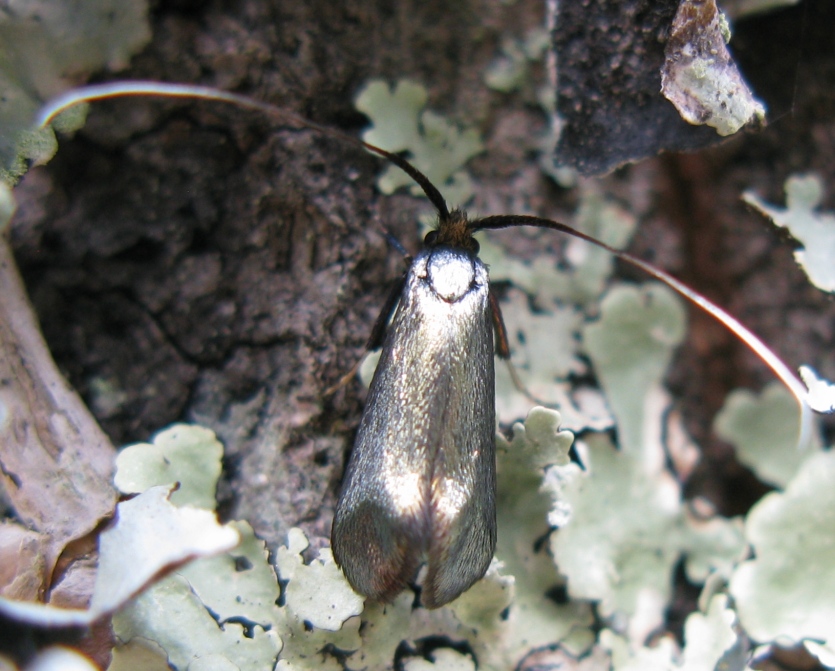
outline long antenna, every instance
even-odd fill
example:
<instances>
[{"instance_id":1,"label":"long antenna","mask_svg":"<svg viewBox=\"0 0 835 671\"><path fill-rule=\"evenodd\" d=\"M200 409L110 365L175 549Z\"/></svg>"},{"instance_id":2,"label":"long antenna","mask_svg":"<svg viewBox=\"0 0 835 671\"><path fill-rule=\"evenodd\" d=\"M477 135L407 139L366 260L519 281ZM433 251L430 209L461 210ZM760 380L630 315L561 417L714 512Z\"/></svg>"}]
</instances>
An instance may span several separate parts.
<instances>
[{"instance_id":1,"label":"long antenna","mask_svg":"<svg viewBox=\"0 0 835 671\"><path fill-rule=\"evenodd\" d=\"M441 220L448 219L450 213L440 192L426 176L402 157L335 129L316 123L288 110L241 95L199 85L177 84L141 80L135 81L106 83L71 89L48 102L39 112L36 118L36 125L42 128L50 124L58 114L78 104L119 97L151 96L171 98L196 98L223 102L258 111L282 122L310 128L320 133L366 149L386 159L408 174L422 189L430 201L436 208Z\"/></svg>"},{"instance_id":2,"label":"long antenna","mask_svg":"<svg viewBox=\"0 0 835 671\"><path fill-rule=\"evenodd\" d=\"M799 446L805 446L812 436L812 410L807 400L808 391L803 383L773 351L756 335L730 314L670 274L624 251L614 248L599 240L559 222L534 216L518 215L496 215L473 221L473 230L496 230L514 226L527 225L555 230L569 234L595 245L636 267L666 284L680 295L709 314L731 331L758 356L767 365L789 390L797 401L801 412L800 433L798 441Z\"/></svg>"},{"instance_id":3,"label":"long antenna","mask_svg":"<svg viewBox=\"0 0 835 671\"><path fill-rule=\"evenodd\" d=\"M260 112L283 123L310 128L322 134L370 151L386 159L407 173L421 188L437 210L441 224L450 220L450 212L440 192L427 177L404 158L338 130L316 123L288 110L241 95L199 85L175 84L150 81L130 81L93 85L70 90L54 99L41 109L36 120L38 126L45 127L60 113L78 104L111 98L133 96L155 96L172 98L195 98L229 103ZM663 282L685 298L715 318L733 333L764 361L795 397L801 410L799 447L807 445L812 435L812 410L807 400L808 392L803 383L763 341L731 315L671 275L634 256L610 246L565 224L539 217L522 215L496 215L468 222L469 232L473 233L479 230L494 230L524 225L560 231L596 245Z\"/></svg>"}]
</instances>

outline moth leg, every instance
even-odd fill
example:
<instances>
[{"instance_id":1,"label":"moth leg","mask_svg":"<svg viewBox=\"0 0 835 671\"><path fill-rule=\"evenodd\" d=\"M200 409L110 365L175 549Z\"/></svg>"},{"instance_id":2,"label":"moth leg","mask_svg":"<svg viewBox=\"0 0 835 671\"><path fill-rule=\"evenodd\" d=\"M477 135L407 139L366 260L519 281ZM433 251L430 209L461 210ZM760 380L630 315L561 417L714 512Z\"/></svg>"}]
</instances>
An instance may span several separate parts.
<instances>
[{"instance_id":1,"label":"moth leg","mask_svg":"<svg viewBox=\"0 0 835 671\"><path fill-rule=\"evenodd\" d=\"M393 287L374 325L370 336L366 344L366 351L373 351L379 349L382 345L388 323L399 301L406 279L405 274ZM359 359L346 374L341 377L336 383L323 392L323 396L330 396L353 380L362 364L363 359Z\"/></svg>"},{"instance_id":2,"label":"moth leg","mask_svg":"<svg viewBox=\"0 0 835 671\"><path fill-rule=\"evenodd\" d=\"M372 351L378 349L382 346L388 324L398 303L406 282L406 275L403 275L397 283L393 286L373 327L369 338L366 345L367 350Z\"/></svg>"},{"instance_id":3,"label":"moth leg","mask_svg":"<svg viewBox=\"0 0 835 671\"><path fill-rule=\"evenodd\" d=\"M496 355L506 363L510 376L515 388L534 404L556 409L556 405L536 397L529 391L520 378L517 371L510 358L509 340L497 297L491 286L489 293L489 300L491 316L496 336Z\"/></svg>"},{"instance_id":4,"label":"moth leg","mask_svg":"<svg viewBox=\"0 0 835 671\"><path fill-rule=\"evenodd\" d=\"M388 229L385 230L385 238L388 244L402 255L408 269L412 264L413 258L395 235Z\"/></svg>"},{"instance_id":5,"label":"moth leg","mask_svg":"<svg viewBox=\"0 0 835 671\"><path fill-rule=\"evenodd\" d=\"M509 360L510 356L509 340L508 339L506 326L505 326L498 299L491 284L489 288L489 303L492 320L496 336L496 341L495 345L496 351L496 355L503 360Z\"/></svg>"}]
</instances>

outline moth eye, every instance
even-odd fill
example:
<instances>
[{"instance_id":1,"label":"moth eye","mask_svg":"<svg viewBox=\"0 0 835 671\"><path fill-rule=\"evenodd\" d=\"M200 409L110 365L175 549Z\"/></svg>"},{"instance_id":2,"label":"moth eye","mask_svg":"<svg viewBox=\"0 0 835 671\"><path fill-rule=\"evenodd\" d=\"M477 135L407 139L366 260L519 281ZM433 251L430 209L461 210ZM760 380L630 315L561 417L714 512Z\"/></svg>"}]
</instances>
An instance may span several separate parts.
<instances>
[{"instance_id":1,"label":"moth eye","mask_svg":"<svg viewBox=\"0 0 835 671\"><path fill-rule=\"evenodd\" d=\"M480 251L480 245L478 241L474 238L472 240L472 252L477 255Z\"/></svg>"},{"instance_id":2,"label":"moth eye","mask_svg":"<svg viewBox=\"0 0 835 671\"><path fill-rule=\"evenodd\" d=\"M433 245L436 243L438 236L438 230L432 230L427 233L424 239L424 243L427 245Z\"/></svg>"}]
</instances>

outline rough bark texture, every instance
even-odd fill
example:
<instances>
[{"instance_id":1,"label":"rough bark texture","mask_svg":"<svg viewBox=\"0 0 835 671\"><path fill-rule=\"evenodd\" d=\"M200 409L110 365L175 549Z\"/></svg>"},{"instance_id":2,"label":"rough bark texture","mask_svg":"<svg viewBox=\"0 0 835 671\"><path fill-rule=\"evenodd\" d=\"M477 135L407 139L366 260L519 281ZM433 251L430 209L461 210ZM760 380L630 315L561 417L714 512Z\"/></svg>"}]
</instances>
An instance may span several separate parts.
<instances>
[{"instance_id":1,"label":"rough bark texture","mask_svg":"<svg viewBox=\"0 0 835 671\"><path fill-rule=\"evenodd\" d=\"M717 144L722 140L711 127L688 125L664 96L658 94L662 84L661 74L665 61L665 45L679 4L677 0L622 0L616 3L605 0L578 0L560 3L553 43L558 56L559 78L557 109L565 121L558 146L558 163L572 167L586 175L604 174L628 162L656 155L663 149L670 151L692 150Z\"/></svg>"},{"instance_id":2,"label":"rough bark texture","mask_svg":"<svg viewBox=\"0 0 835 671\"><path fill-rule=\"evenodd\" d=\"M65 143L53 164L30 172L17 194L23 203L12 233L16 251L53 353L117 444L140 439L176 420L196 420L216 430L225 444L224 514L247 519L273 547L292 525L301 525L318 543L327 537L343 461L361 410L361 391L353 383L327 399L322 393L358 360L374 319L402 265L380 234L387 227L414 251L416 201L404 196L381 198L373 188L377 160L310 131L272 128L263 118L218 104L129 100L96 105L85 130ZM535 165L536 134L547 124L538 108L486 89L482 76L503 38L542 24L545 10L535 1L398 2L253 0L160 2L153 17L154 41L120 77L196 82L236 90L292 109L319 122L357 134L365 122L351 105L356 90L370 78L414 78L430 88L430 107L483 130L488 151L469 165L478 182L476 210L493 213L521 211L524 206L545 216L568 219L573 196L552 184ZM831 36L834 6L819 0L737 25L736 53L753 86L777 114L765 131L698 154L666 156L617 172L603 185L642 220L633 251L666 267L722 304L765 338L792 366L810 362L832 379L835 373L831 352L835 314L830 300L809 286L791 258L791 246L738 200L743 189L754 188L769 201L782 203L782 183L791 172L817 170L828 184L835 184L835 61ZM692 312L692 326L671 381L695 438L706 440L713 415L729 389L770 379L749 353L708 318ZM727 512L737 512L758 495L726 447L708 441L707 458L691 488L710 495ZM524 242L559 248L554 235L498 236L523 253ZM802 49L775 50L774 44L796 44L803 37Z\"/></svg>"}]
</instances>

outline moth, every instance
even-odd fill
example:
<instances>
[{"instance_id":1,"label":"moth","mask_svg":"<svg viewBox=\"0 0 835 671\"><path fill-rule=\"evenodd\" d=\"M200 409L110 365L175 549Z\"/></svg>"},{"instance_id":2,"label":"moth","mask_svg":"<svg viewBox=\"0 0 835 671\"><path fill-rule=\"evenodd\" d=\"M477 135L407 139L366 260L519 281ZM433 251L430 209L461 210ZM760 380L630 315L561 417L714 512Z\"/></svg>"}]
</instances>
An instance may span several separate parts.
<instances>
[{"instance_id":1,"label":"moth","mask_svg":"<svg viewBox=\"0 0 835 671\"><path fill-rule=\"evenodd\" d=\"M424 248L412 262L399 290L396 311L386 334L336 508L331 537L334 557L356 590L374 600L389 601L407 586L425 557L428 567L422 590L422 603L432 609L453 600L485 574L496 547L495 393L493 327L496 323L500 342L507 346L496 303L489 290L488 270L478 257L478 244L472 236L474 226L460 210L448 211L444 203L433 198L439 213L438 229L427 234ZM390 316L384 311L378 323Z\"/></svg>"},{"instance_id":2,"label":"moth","mask_svg":"<svg viewBox=\"0 0 835 671\"><path fill-rule=\"evenodd\" d=\"M426 236L423 249L412 261L407 273L388 300L372 332L369 348L382 347L382 354L373 379L335 513L331 537L334 556L354 589L374 601L390 601L412 581L423 562L427 567L421 595L423 606L435 609L455 599L486 573L496 547L496 505L494 352L504 359L509 356L508 341L495 296L490 292L488 271L479 257L475 232L530 225L564 232L596 245L654 276L722 322L758 354L797 397L803 410L803 431L808 434L808 412L803 385L763 342L728 314L662 270L561 223L533 216L497 215L470 221L462 210L449 210L438 189L420 172L400 156L277 107L242 96L205 87L154 82L121 82L87 87L66 93L42 110L39 121L43 126L59 112L79 102L126 95L155 95L212 99L255 109L282 122L301 125L371 151L404 170L418 183L438 212L438 227Z\"/></svg>"}]
</instances>

